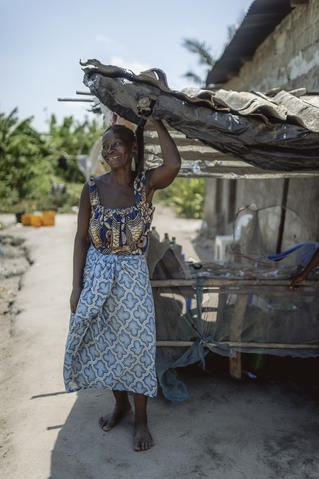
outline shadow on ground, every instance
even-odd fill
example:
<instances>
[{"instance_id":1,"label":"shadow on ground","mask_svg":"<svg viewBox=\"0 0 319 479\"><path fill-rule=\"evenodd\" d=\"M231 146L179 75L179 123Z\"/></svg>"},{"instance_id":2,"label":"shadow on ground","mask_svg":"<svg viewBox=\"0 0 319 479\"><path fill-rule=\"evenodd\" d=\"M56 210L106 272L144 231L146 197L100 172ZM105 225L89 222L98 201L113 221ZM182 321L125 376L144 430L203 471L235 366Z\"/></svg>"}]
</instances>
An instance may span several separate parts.
<instances>
[{"instance_id":1,"label":"shadow on ground","mask_svg":"<svg viewBox=\"0 0 319 479\"><path fill-rule=\"evenodd\" d=\"M113 402L111 391L88 390L80 392L67 420L61 429L52 454L51 479L100 479L104 477L119 479L126 478L169 479L184 478L245 479L285 477L302 479L319 477L318 439L318 385L301 379L298 374L287 378L285 371L286 365L277 361L276 374L270 375L270 371L275 365L272 358L267 358L259 377L255 380L245 378L241 381L232 380L228 375L226 360L211 353L207 359L207 371L203 373L197 365L179 370L179 374L189 389L189 400L179 404L171 404L160 395L149 403L150 427L155 439L155 447L147 452L137 453L132 450L133 417L128 417L111 432L106 433L98 428L98 417L111 409ZM318 370L318 363L312 363L313 373ZM280 378L280 371L285 374L285 379Z\"/></svg>"}]
</instances>

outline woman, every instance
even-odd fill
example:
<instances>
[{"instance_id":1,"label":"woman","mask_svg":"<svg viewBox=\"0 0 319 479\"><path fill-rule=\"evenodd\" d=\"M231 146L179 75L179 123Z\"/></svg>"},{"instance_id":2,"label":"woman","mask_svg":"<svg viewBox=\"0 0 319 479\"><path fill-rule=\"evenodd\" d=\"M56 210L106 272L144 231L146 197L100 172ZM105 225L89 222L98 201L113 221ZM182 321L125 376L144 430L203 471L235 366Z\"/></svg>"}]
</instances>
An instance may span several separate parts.
<instances>
[{"instance_id":1,"label":"woman","mask_svg":"<svg viewBox=\"0 0 319 479\"><path fill-rule=\"evenodd\" d=\"M70 391L91 387L107 387L112 389L115 399L114 412L99 419L100 427L105 431L109 431L132 410L127 392L133 393L135 412L133 448L137 451L148 450L154 443L147 424L147 398L156 396L157 384L155 369L155 328L153 299L144 252L147 246L147 237L153 214L152 200L155 190L167 187L178 174L181 162L179 153L174 142L163 124L154 120L162 152L163 163L160 167L144 172L133 171L132 165L138 151L137 142L133 131L122 125L114 125L104 133L102 143L102 158L110 168L110 172L89 181L82 190L74 248L73 271L73 287L70 300L71 312L70 328L67 341L64 368L65 390Z\"/></svg>"}]
</instances>

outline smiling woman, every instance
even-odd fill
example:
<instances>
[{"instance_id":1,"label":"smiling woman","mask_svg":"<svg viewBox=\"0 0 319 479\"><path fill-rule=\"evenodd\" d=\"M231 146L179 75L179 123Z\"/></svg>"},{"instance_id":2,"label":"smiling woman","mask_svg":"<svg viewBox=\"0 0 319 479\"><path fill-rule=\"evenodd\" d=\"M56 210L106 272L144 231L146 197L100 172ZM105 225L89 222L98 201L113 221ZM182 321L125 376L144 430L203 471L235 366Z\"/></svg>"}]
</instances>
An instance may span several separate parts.
<instances>
[{"instance_id":1,"label":"smiling woman","mask_svg":"<svg viewBox=\"0 0 319 479\"><path fill-rule=\"evenodd\" d=\"M137 152L137 145L135 141L135 137L134 133L131 129L127 128L122 125L115 125L107 130L103 136L102 145L102 156L105 161L109 164L115 161L115 168L116 166L116 160L124 159L123 155L126 148L128 149L128 153L134 157Z\"/></svg>"},{"instance_id":2,"label":"smiling woman","mask_svg":"<svg viewBox=\"0 0 319 479\"><path fill-rule=\"evenodd\" d=\"M154 121L162 151L163 165L146 172L141 169L138 160L136 171L132 167L132 161L138 157L138 142L133 131L122 125L114 125L104 133L102 143L102 157L110 168L110 172L89 180L84 186L81 197L78 219L78 226L74 244L73 287L70 301L71 311L70 326L65 353L64 374L66 390L70 392L89 387L111 388L115 398L115 408L111 414L100 418L99 425L105 431L109 431L132 410L127 393L133 392L135 411L134 450L148 450L154 443L147 424L147 398L156 396L157 386L155 367L155 319L152 293L145 255L153 213L152 199L155 191L166 187L173 181L179 171L181 160L176 145L161 122Z\"/></svg>"}]
</instances>

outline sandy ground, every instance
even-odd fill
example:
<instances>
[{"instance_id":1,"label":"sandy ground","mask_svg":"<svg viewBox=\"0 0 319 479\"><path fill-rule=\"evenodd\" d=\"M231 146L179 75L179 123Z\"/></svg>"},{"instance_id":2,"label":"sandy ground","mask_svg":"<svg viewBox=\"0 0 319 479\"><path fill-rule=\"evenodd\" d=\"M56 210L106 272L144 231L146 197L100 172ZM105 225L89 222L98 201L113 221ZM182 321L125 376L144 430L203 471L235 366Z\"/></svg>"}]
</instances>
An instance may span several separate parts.
<instances>
[{"instance_id":1,"label":"sandy ground","mask_svg":"<svg viewBox=\"0 0 319 479\"><path fill-rule=\"evenodd\" d=\"M199 478L228 479L319 478L318 402L313 394L290 381L236 381L215 369L215 374L201 373L197 367L180 372L191 394L189 400L179 404L171 404L160 395L149 403L150 427L155 439L155 447L146 452L137 453L132 450L132 416L128 417L113 431L104 434L97 426L98 417L112 408L112 393L90 390L79 393L65 394L62 379L62 364L69 317L68 300L70 291L72 251L76 220L74 215L57 216L56 226L49 228L22 227L14 224L10 215L1 218L11 225L1 232L25 239L33 263L23 276L21 289L14 299L10 313L1 315L1 366L1 477L13 479L120 479L124 478L169 479L194 479ZM201 222L177 219L169 210L158 210L154 223L161 235L167 231L183 245L186 257L198 258L191 241L196 235ZM207 247L201 253L209 254Z\"/></svg>"}]
</instances>

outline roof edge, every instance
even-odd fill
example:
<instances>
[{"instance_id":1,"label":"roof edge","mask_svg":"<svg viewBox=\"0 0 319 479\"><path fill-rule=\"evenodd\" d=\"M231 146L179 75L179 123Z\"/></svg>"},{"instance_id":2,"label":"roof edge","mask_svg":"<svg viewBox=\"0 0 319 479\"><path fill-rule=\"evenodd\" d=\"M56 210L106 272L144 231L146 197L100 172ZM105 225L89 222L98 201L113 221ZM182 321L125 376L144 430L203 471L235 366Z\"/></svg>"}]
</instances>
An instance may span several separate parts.
<instances>
[{"instance_id":1,"label":"roof edge","mask_svg":"<svg viewBox=\"0 0 319 479\"><path fill-rule=\"evenodd\" d=\"M208 74L206 81L206 87L212 84L217 85L221 85L225 83L238 72L247 59L252 58L257 49L282 20L299 4L296 0L255 0L249 8L242 22L230 42L226 47L222 55L216 62L213 68ZM302 0L304 4L308 0Z\"/></svg>"}]
</instances>

